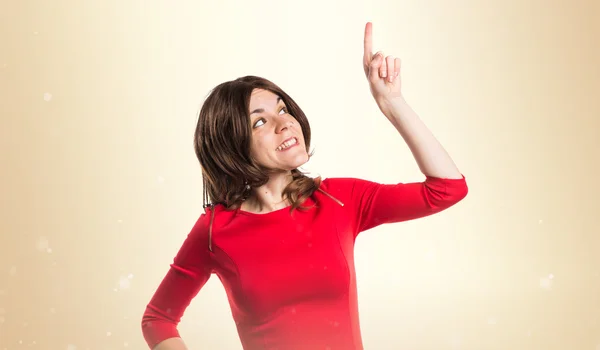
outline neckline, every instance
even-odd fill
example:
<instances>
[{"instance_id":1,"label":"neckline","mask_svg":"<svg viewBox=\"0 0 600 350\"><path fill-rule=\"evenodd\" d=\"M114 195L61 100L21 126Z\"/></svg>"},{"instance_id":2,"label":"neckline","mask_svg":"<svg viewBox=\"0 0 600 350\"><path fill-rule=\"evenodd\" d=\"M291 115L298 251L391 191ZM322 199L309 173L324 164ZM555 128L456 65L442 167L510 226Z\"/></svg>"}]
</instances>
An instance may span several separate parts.
<instances>
[{"instance_id":1,"label":"neckline","mask_svg":"<svg viewBox=\"0 0 600 350\"><path fill-rule=\"evenodd\" d=\"M270 217L278 215L282 215L284 213L290 214L290 210L293 205L288 205L284 207L279 209L264 213L258 213L242 210L241 206L235 210L235 214L240 214L245 216L256 217ZM309 205L308 206L315 204L312 197L308 197L301 204L301 206ZM298 210L300 209L295 209Z\"/></svg>"},{"instance_id":2,"label":"neckline","mask_svg":"<svg viewBox=\"0 0 600 350\"><path fill-rule=\"evenodd\" d=\"M288 211L288 213L292 205L289 205L282 208L267 212L263 213L259 213L242 210L240 205L240 208L236 209L236 213L248 216L262 217L275 215L281 212Z\"/></svg>"}]
</instances>

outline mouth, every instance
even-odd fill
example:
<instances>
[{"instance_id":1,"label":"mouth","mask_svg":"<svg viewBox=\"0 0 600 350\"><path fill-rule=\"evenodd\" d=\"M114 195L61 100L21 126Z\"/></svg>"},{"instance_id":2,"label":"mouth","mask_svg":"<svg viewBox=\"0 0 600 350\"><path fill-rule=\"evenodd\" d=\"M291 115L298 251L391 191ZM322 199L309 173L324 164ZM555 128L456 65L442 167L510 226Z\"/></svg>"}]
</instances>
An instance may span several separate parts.
<instances>
[{"instance_id":1,"label":"mouth","mask_svg":"<svg viewBox=\"0 0 600 350\"><path fill-rule=\"evenodd\" d=\"M297 138L296 137L292 137L286 140L276 148L276 151L284 151L288 149L298 145L299 143Z\"/></svg>"}]
</instances>

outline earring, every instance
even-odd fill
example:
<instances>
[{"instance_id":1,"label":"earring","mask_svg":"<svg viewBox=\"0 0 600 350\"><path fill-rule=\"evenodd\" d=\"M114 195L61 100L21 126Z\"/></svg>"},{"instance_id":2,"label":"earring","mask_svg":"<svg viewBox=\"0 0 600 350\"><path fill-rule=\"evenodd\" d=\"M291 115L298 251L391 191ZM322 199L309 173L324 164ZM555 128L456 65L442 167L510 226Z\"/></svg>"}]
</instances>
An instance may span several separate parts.
<instances>
[{"instance_id":1,"label":"earring","mask_svg":"<svg viewBox=\"0 0 600 350\"><path fill-rule=\"evenodd\" d=\"M249 185L247 181L243 182L245 183L245 189L246 191L250 190L251 186Z\"/></svg>"}]
</instances>

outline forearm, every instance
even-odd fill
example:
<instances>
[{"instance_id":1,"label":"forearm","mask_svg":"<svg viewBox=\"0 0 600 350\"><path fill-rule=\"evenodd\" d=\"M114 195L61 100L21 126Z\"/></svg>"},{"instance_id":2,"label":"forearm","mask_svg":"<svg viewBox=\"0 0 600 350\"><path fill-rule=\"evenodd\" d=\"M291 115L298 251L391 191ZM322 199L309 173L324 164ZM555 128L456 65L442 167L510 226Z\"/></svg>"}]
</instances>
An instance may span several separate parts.
<instances>
[{"instance_id":1,"label":"forearm","mask_svg":"<svg viewBox=\"0 0 600 350\"><path fill-rule=\"evenodd\" d=\"M156 345L153 349L154 350L188 350L188 349L181 338L175 337L177 338L170 338L163 341Z\"/></svg>"},{"instance_id":2,"label":"forearm","mask_svg":"<svg viewBox=\"0 0 600 350\"><path fill-rule=\"evenodd\" d=\"M397 97L391 100L377 101L381 110L394 126L404 139L412 153L422 173L427 176L451 179L461 179L462 175L447 152L413 110L408 104L403 97Z\"/></svg>"}]
</instances>

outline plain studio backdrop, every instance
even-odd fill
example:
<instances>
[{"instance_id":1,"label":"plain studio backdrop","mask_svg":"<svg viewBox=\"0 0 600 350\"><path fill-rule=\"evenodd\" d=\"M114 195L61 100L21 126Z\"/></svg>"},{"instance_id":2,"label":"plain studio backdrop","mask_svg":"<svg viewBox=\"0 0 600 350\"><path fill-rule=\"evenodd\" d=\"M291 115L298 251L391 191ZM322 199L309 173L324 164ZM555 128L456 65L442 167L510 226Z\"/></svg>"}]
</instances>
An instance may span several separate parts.
<instances>
[{"instance_id":1,"label":"plain studio backdrop","mask_svg":"<svg viewBox=\"0 0 600 350\"><path fill-rule=\"evenodd\" d=\"M145 348L139 325L143 311L197 217L203 212L200 168L193 151L193 133L199 109L211 88L224 81L251 74L268 78L290 93L307 114L312 125L315 155L305 168L313 176L352 176L385 183L420 181L424 179L403 140L376 107L362 69L364 24L373 21L374 49L402 58L402 85L407 100L444 145L468 180L470 192L464 201L437 216L377 228L359 235L356 247L360 313L365 349L572 350L600 350L600 247L598 174L600 157L599 120L600 4L596 1L443 1L219 1L37 1L3 1L0 7L0 159L1 169L0 246L0 349L104 350ZM190 349L241 349L223 287L214 275L190 306L179 327Z\"/></svg>"}]
</instances>

